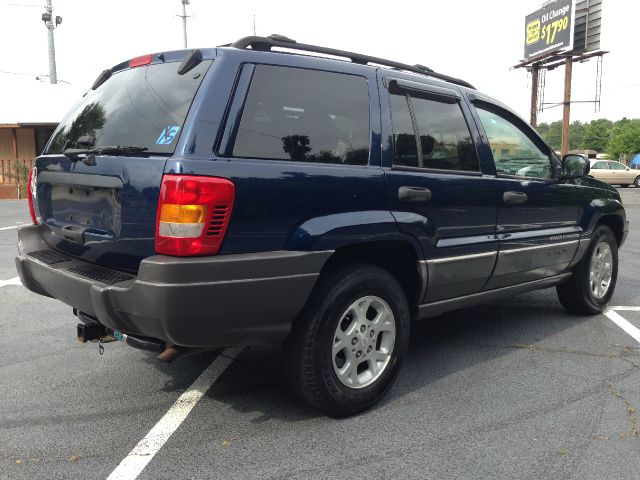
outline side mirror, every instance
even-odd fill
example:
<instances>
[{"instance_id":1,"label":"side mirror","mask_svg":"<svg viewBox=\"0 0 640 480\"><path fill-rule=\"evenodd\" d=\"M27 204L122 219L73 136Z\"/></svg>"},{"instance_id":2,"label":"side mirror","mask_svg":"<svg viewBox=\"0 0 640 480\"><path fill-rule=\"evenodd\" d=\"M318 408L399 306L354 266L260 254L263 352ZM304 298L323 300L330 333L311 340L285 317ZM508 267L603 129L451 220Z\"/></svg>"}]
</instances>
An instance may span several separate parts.
<instances>
[{"instance_id":1,"label":"side mirror","mask_svg":"<svg viewBox=\"0 0 640 480\"><path fill-rule=\"evenodd\" d=\"M576 154L567 154L562 158L561 167L561 175L564 179L577 178L588 175L590 171L590 163L586 157Z\"/></svg>"}]
</instances>

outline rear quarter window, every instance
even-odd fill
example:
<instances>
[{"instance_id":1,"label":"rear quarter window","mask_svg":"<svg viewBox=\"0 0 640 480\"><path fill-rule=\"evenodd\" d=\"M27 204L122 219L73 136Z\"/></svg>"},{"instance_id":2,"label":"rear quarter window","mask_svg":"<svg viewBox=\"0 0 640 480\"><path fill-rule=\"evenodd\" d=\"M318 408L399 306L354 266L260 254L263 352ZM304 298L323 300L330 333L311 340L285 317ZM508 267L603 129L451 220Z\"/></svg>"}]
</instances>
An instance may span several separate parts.
<instances>
[{"instance_id":1,"label":"rear quarter window","mask_svg":"<svg viewBox=\"0 0 640 480\"><path fill-rule=\"evenodd\" d=\"M258 65L255 70L246 99L232 149L232 156L236 157L359 165L364 165L368 162L370 138L368 85L366 78L352 75L295 68Z\"/></svg>"}]
</instances>

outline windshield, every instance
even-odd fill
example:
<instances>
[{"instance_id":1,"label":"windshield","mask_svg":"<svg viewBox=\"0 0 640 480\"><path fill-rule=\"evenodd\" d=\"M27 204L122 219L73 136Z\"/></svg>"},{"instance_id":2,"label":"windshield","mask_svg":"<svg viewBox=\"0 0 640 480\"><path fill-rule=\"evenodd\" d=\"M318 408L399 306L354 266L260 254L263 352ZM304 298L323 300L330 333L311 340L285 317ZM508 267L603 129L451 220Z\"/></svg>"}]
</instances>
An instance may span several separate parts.
<instances>
[{"instance_id":1,"label":"windshield","mask_svg":"<svg viewBox=\"0 0 640 480\"><path fill-rule=\"evenodd\" d=\"M212 61L205 60L184 75L177 75L178 62L156 64L129 69L116 73L96 90L90 90L78 105L67 115L50 141L46 153L60 154L69 149L94 149L103 146L127 146L146 147L146 153L173 153L180 132L192 101L203 78Z\"/></svg>"}]
</instances>

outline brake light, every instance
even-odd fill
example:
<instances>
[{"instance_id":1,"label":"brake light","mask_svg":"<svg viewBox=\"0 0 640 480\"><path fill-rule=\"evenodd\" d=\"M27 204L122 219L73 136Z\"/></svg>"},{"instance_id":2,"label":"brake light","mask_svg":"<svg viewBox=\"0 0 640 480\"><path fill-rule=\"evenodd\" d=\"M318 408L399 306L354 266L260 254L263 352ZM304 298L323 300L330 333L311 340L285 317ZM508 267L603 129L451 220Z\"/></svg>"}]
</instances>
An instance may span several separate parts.
<instances>
[{"instance_id":1,"label":"brake light","mask_svg":"<svg viewBox=\"0 0 640 480\"><path fill-rule=\"evenodd\" d=\"M142 56L136 57L130 60L129 65L130 68L134 68L136 67L150 64L152 60L152 56L151 54L147 54Z\"/></svg>"},{"instance_id":2,"label":"brake light","mask_svg":"<svg viewBox=\"0 0 640 480\"><path fill-rule=\"evenodd\" d=\"M37 201L37 179L35 179L36 171L36 167L33 167L30 172L28 179L27 192L29 211L33 224L36 225L38 224L37 219L34 208L34 201Z\"/></svg>"},{"instance_id":3,"label":"brake light","mask_svg":"<svg viewBox=\"0 0 640 480\"><path fill-rule=\"evenodd\" d=\"M229 223L235 196L235 185L230 181L224 178L172 174L163 176L159 199L156 226L156 253L178 256L213 255L219 251Z\"/></svg>"}]
</instances>

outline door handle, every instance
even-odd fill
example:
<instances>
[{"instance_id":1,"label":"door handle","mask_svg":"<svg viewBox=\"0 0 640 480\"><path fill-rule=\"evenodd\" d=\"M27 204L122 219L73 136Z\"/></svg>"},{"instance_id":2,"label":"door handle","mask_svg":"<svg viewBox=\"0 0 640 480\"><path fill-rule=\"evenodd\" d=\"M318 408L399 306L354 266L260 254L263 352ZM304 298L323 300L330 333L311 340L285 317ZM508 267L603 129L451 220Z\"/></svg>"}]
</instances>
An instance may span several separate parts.
<instances>
[{"instance_id":1,"label":"door handle","mask_svg":"<svg viewBox=\"0 0 640 480\"><path fill-rule=\"evenodd\" d=\"M409 202L426 202L430 201L431 197L431 191L427 188L411 186L401 186L398 190L398 197L400 201Z\"/></svg>"},{"instance_id":2,"label":"door handle","mask_svg":"<svg viewBox=\"0 0 640 480\"><path fill-rule=\"evenodd\" d=\"M527 193L521 192L511 191L507 191L503 193L503 200L505 204L510 204L514 205L521 204L525 203L528 199Z\"/></svg>"}]
</instances>

